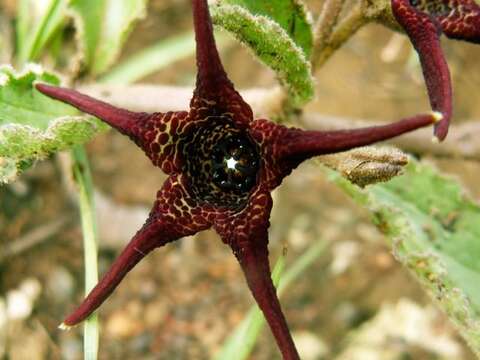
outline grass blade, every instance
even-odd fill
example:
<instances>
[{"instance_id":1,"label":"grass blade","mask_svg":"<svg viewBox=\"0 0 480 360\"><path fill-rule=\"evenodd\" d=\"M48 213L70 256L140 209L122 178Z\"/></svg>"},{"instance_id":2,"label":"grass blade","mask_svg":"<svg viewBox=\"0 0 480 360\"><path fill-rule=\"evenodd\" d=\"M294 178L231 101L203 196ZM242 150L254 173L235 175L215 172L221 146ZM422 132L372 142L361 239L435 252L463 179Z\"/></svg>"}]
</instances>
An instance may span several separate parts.
<instances>
[{"instance_id":1,"label":"grass blade","mask_svg":"<svg viewBox=\"0 0 480 360\"><path fill-rule=\"evenodd\" d=\"M112 84L128 84L136 81L162 68L171 64L180 59L193 55L195 48L194 36L192 32L172 37L166 40L161 41L156 44L137 53L123 63L119 64L111 71L101 79L101 83Z\"/></svg>"},{"instance_id":2,"label":"grass blade","mask_svg":"<svg viewBox=\"0 0 480 360\"><path fill-rule=\"evenodd\" d=\"M49 40L60 27L65 19L66 0L51 0L45 10L38 5L34 6L32 11L32 5L30 0L22 0L19 4L18 11L17 34L17 43L18 59L21 64L35 60L40 54ZM43 10L42 14L35 13L35 8L39 13Z\"/></svg>"},{"instance_id":3,"label":"grass blade","mask_svg":"<svg viewBox=\"0 0 480 360\"><path fill-rule=\"evenodd\" d=\"M71 152L74 163L73 168L74 178L78 187L78 197L81 216L82 227L84 243L85 271L85 290L87 294L97 284L98 280L97 247L96 238L97 230L95 218L95 210L93 198L93 184L88 161L85 149L81 146L75 146ZM95 313L84 323L84 360L96 360L98 355L99 337L98 317Z\"/></svg>"}]
</instances>

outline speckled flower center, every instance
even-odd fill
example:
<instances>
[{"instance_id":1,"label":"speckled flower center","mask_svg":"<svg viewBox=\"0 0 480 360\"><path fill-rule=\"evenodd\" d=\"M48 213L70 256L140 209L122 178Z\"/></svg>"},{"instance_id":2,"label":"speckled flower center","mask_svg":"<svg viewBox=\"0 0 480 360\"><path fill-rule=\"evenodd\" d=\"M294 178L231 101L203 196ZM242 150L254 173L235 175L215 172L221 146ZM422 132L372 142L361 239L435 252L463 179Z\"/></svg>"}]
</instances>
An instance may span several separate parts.
<instances>
[{"instance_id":1,"label":"speckled flower center","mask_svg":"<svg viewBox=\"0 0 480 360\"><path fill-rule=\"evenodd\" d=\"M193 194L199 200L215 205L236 208L244 204L250 191L256 184L260 161L258 151L255 144L246 133L234 127L231 119L226 116L211 116L206 119L204 124L193 131L186 139L183 147L186 166L184 170L188 173Z\"/></svg>"},{"instance_id":2,"label":"speckled flower center","mask_svg":"<svg viewBox=\"0 0 480 360\"><path fill-rule=\"evenodd\" d=\"M258 155L254 146L246 137L239 134L229 134L216 145L213 147L212 158L212 162L213 172L212 177L215 184L225 191L233 191L239 194L250 191L255 184L258 167Z\"/></svg>"},{"instance_id":3,"label":"speckled flower center","mask_svg":"<svg viewBox=\"0 0 480 360\"><path fill-rule=\"evenodd\" d=\"M451 6L450 6L449 2L444 1L440 0L409 0L410 4L417 9L421 11L429 14L435 16L445 16L449 14L452 10Z\"/></svg>"}]
</instances>

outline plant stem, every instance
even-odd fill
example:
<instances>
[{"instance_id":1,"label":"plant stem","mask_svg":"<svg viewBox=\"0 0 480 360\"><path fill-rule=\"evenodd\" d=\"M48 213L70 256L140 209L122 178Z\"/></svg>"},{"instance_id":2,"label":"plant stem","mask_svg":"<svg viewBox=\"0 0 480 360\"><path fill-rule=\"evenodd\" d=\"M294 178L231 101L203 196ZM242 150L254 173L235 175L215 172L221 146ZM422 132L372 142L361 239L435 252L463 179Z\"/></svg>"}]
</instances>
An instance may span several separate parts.
<instances>
[{"instance_id":1,"label":"plant stem","mask_svg":"<svg viewBox=\"0 0 480 360\"><path fill-rule=\"evenodd\" d=\"M342 20L334 30L329 39L326 43L324 43L321 49L315 53L312 59L312 65L315 71L316 70L322 67L326 62L335 52L339 48L346 42L364 25L370 21L364 16L361 4L358 2Z\"/></svg>"},{"instance_id":2,"label":"plant stem","mask_svg":"<svg viewBox=\"0 0 480 360\"><path fill-rule=\"evenodd\" d=\"M93 196L93 184L86 152L83 146L77 146L72 149L71 154L73 162L73 171L74 179L78 187L78 196L84 243L85 271L85 287L86 295L97 284L98 280L97 247L96 239L97 233L97 229L95 217L95 210ZM99 337L98 316L95 314L84 323L84 360L93 360L97 359L99 342Z\"/></svg>"},{"instance_id":3,"label":"plant stem","mask_svg":"<svg viewBox=\"0 0 480 360\"><path fill-rule=\"evenodd\" d=\"M345 0L326 0L324 4L320 15L315 27L314 34L315 32L315 40L313 54L313 59L318 58L329 41L332 33L334 29L338 22L339 16L341 12L345 2Z\"/></svg>"}]
</instances>

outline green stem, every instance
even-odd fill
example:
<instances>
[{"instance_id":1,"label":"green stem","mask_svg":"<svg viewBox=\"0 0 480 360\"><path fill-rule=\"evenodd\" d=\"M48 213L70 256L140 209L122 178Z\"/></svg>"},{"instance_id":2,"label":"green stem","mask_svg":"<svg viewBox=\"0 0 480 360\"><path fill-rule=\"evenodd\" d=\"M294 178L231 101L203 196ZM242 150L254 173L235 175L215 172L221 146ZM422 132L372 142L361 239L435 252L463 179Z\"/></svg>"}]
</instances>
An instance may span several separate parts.
<instances>
[{"instance_id":1,"label":"green stem","mask_svg":"<svg viewBox=\"0 0 480 360\"><path fill-rule=\"evenodd\" d=\"M87 295L98 281L97 246L96 239L97 233L97 229L95 217L95 209L93 195L93 184L86 152L83 146L77 146L72 149L71 155L73 162L73 173L75 181L78 187L78 196L84 243L85 271L85 289ZM98 317L95 313L84 323L84 360L96 360L98 355L99 337Z\"/></svg>"}]
</instances>

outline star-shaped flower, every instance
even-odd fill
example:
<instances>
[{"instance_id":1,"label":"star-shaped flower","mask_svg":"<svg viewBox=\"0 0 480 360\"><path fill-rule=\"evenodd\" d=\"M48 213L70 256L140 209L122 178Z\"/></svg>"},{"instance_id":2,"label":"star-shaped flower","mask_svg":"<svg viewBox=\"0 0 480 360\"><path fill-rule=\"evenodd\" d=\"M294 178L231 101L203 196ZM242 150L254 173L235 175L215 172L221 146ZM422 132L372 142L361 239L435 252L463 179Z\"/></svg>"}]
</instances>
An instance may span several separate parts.
<instances>
[{"instance_id":1,"label":"star-shaped flower","mask_svg":"<svg viewBox=\"0 0 480 360\"><path fill-rule=\"evenodd\" d=\"M285 359L299 359L272 282L268 257L268 229L272 202L271 191L302 162L314 156L344 151L387 139L439 121L442 117L438 112L415 116L387 125L350 130L323 132L284 127L263 119L254 120L252 111L229 81L220 60L215 44L212 25L206 0L192 0L197 48L198 77L189 112L148 113L136 113L117 108L72 90L38 84L37 89L47 95L68 103L83 111L96 116L129 137L144 151L154 164L170 175L159 192L147 221L133 238L98 284L75 311L65 319L63 326L73 326L84 320L97 309L114 290L128 272L151 251L177 239L213 227L224 242L231 247L241 266L252 294L263 312Z\"/></svg>"},{"instance_id":2,"label":"star-shaped flower","mask_svg":"<svg viewBox=\"0 0 480 360\"><path fill-rule=\"evenodd\" d=\"M435 135L438 140L443 140L447 135L450 120L452 116L452 88L449 70L440 43L440 36L442 32L449 38L458 39L480 44L480 6L473 0L391 0L392 10L397 21L404 29L418 53L423 70L432 109L443 113L443 120L435 126Z\"/></svg>"}]
</instances>

